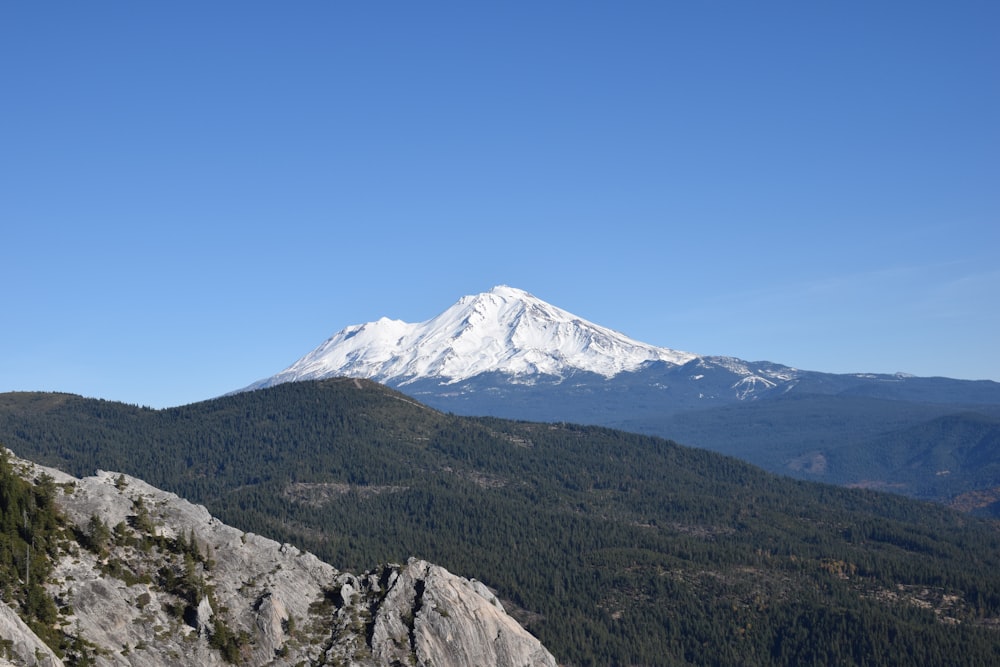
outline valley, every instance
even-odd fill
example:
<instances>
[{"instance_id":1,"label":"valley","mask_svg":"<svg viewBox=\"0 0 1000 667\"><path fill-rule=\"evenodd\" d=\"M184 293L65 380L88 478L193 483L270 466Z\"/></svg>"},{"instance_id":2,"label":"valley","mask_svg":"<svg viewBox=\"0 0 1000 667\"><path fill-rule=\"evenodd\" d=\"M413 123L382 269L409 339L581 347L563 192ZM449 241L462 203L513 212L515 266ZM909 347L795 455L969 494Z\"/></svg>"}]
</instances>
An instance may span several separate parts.
<instances>
[{"instance_id":1,"label":"valley","mask_svg":"<svg viewBox=\"0 0 1000 667\"><path fill-rule=\"evenodd\" d=\"M803 482L776 476L734 459L657 438L597 427L459 417L428 408L384 386L354 378L290 383L163 411L60 394L7 394L0 396L0 426L5 444L21 456L83 476L97 469L122 471L197 502L233 526L298 546L341 568L361 570L381 562L402 562L414 555L485 583L562 664L800 664L804 663L927 664L991 664L1000 653L1000 533L994 523L896 495Z\"/></svg>"}]
</instances>

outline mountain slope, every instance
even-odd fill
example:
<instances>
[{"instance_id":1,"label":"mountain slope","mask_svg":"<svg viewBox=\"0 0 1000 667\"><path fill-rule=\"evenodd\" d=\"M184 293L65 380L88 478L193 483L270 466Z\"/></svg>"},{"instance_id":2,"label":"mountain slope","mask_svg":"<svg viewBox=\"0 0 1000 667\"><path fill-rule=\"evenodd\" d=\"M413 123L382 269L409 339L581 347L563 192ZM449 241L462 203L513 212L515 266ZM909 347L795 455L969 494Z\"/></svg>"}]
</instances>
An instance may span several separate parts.
<instances>
[{"instance_id":1,"label":"mountain slope","mask_svg":"<svg viewBox=\"0 0 1000 667\"><path fill-rule=\"evenodd\" d=\"M401 560L411 553L455 572L475 572L562 663L580 665L633 664L993 664L1000 655L1000 634L991 629L1000 617L1000 536L994 524L897 496L804 483L773 476L733 459L654 438L599 428L464 418L434 411L393 390L361 379L290 383L169 410L152 410L64 395L0 394L0 438L24 454L86 475L96 467L124 470L206 504L213 513L243 530L272 535L347 567Z\"/></svg>"},{"instance_id":2,"label":"mountain slope","mask_svg":"<svg viewBox=\"0 0 1000 667\"><path fill-rule=\"evenodd\" d=\"M523 291L499 285L486 293L465 297L433 319L416 325L386 318L344 329L280 374L251 385L251 390L285 382L343 376L360 377L400 386L415 379L432 378L450 384L486 372L499 372L523 379L537 375L560 377L577 370L610 377L655 360L678 364L691 360L695 355L644 344L574 316Z\"/></svg>"}]
</instances>

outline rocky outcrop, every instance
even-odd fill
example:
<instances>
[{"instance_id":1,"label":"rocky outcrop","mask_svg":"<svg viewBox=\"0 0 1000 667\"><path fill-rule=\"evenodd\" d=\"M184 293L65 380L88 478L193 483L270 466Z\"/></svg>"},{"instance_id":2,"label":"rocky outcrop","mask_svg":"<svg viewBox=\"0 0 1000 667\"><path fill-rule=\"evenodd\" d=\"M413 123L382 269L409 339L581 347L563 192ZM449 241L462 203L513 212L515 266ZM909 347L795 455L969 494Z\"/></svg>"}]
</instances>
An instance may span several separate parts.
<instances>
[{"instance_id":1,"label":"rocky outcrop","mask_svg":"<svg viewBox=\"0 0 1000 667\"><path fill-rule=\"evenodd\" d=\"M334 665L446 665L556 666L552 656L503 610L496 598L481 583L463 579L427 562L412 559L404 565L387 565L360 575L340 572L311 554L226 525L211 516L207 510L128 476L106 472L82 480L22 461L26 475L50 474L60 489L57 502L73 526L78 541L68 541L46 587L59 607L61 626L81 655L100 665ZM10 610L0 605L0 637L19 649L5 656L13 664L61 664Z\"/></svg>"},{"instance_id":2,"label":"rocky outcrop","mask_svg":"<svg viewBox=\"0 0 1000 667\"><path fill-rule=\"evenodd\" d=\"M8 665L23 665L29 667L62 667L63 663L53 652L17 615L6 603L0 602L0 637L5 642L0 652L0 667L4 667Z\"/></svg>"},{"instance_id":3,"label":"rocky outcrop","mask_svg":"<svg viewBox=\"0 0 1000 667\"><path fill-rule=\"evenodd\" d=\"M524 641L524 629L505 613L499 601L482 583L459 578L440 567L421 560L411 559L404 567L388 566L359 577L344 575L338 578L335 596L340 606L337 612L336 640L326 654L326 659L333 664L346 661L355 664L392 665L433 665L437 667L466 667L472 665L543 665L555 667L555 660L538 642ZM359 646L355 630L359 621L371 636L367 646ZM371 654L369 660L360 660L369 650Z\"/></svg>"}]
</instances>

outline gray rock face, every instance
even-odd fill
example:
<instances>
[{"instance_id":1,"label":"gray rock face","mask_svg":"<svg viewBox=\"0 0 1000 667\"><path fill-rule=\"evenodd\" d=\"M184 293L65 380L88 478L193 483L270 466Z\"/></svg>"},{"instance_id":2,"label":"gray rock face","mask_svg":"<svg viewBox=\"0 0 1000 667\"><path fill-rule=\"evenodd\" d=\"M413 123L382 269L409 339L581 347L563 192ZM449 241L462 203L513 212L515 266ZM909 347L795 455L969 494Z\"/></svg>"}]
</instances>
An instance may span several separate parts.
<instances>
[{"instance_id":1,"label":"gray rock face","mask_svg":"<svg viewBox=\"0 0 1000 667\"><path fill-rule=\"evenodd\" d=\"M9 649L0 650L0 667L8 665L23 665L29 667L62 667L63 663L42 640L37 637L34 633L17 615L13 610L4 603L0 601L0 637L11 642Z\"/></svg>"},{"instance_id":2,"label":"gray rock face","mask_svg":"<svg viewBox=\"0 0 1000 667\"><path fill-rule=\"evenodd\" d=\"M343 575L338 579L336 623L333 643L324 658L331 664L374 665L433 665L437 667L466 667L471 665L538 666L556 667L555 659L536 641L525 641L525 630L506 614L497 598L481 583L456 577L442 568L422 560L410 559L405 566L388 566L368 572L363 576ZM366 626L372 637L366 646L357 641L357 625Z\"/></svg>"},{"instance_id":3,"label":"gray rock face","mask_svg":"<svg viewBox=\"0 0 1000 667\"><path fill-rule=\"evenodd\" d=\"M57 501L80 535L103 534L90 549L71 543L56 564L47 588L60 607L62 630L90 647L88 656L98 665L288 665L311 664L376 665L496 665L500 667L557 664L540 643L508 616L486 587L423 561L411 560L405 566L387 565L359 576L339 571L308 553L220 523L204 509L128 476L105 472L81 480L21 461L29 477L46 472L64 489ZM62 665L9 609L0 605L0 636L20 649L0 658L0 663Z\"/></svg>"}]
</instances>

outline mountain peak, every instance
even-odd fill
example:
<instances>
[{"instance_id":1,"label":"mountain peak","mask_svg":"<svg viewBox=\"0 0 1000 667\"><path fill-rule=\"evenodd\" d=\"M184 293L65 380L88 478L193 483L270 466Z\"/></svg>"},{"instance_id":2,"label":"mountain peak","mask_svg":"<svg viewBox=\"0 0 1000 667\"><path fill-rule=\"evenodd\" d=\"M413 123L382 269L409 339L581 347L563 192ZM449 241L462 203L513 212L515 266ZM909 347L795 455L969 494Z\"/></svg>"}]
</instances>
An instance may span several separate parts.
<instances>
[{"instance_id":1,"label":"mountain peak","mask_svg":"<svg viewBox=\"0 0 1000 667\"><path fill-rule=\"evenodd\" d=\"M495 286L487 292L477 295L472 295L462 298L473 299L491 295L506 299L531 299L536 300L536 297L524 290L509 286L504 284L500 284Z\"/></svg>"},{"instance_id":2,"label":"mountain peak","mask_svg":"<svg viewBox=\"0 0 1000 667\"><path fill-rule=\"evenodd\" d=\"M255 389L290 381L309 380L335 376L363 377L399 386L418 379L434 378L450 384L486 372L498 372L524 379L537 375L564 377L580 370L610 377L657 360L678 365L694 359L696 355L642 343L610 329L596 325L548 303L523 290L499 284L487 292L465 296L439 315L420 324L382 318L375 322L346 327L284 371L249 387Z\"/></svg>"}]
</instances>

